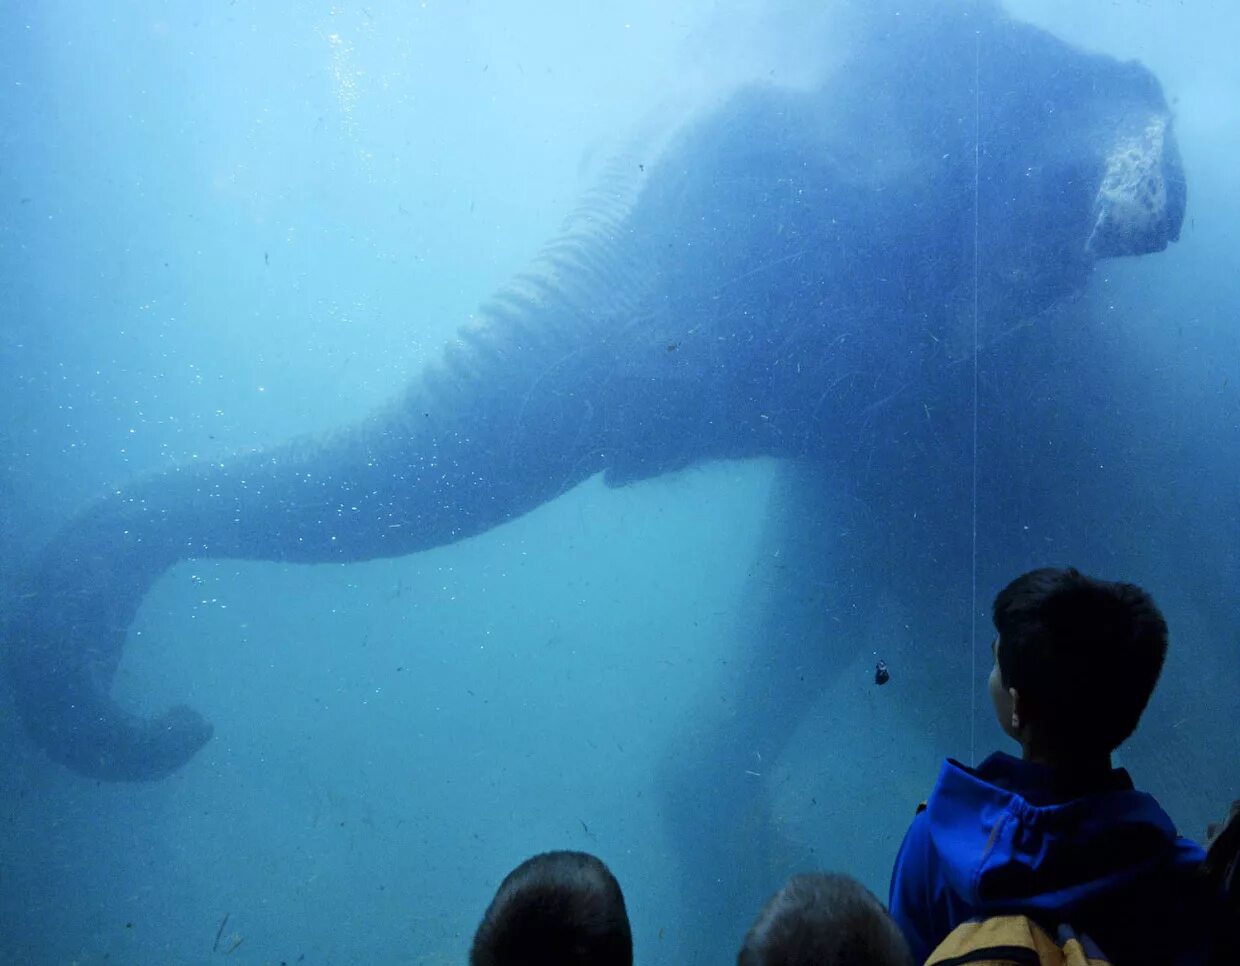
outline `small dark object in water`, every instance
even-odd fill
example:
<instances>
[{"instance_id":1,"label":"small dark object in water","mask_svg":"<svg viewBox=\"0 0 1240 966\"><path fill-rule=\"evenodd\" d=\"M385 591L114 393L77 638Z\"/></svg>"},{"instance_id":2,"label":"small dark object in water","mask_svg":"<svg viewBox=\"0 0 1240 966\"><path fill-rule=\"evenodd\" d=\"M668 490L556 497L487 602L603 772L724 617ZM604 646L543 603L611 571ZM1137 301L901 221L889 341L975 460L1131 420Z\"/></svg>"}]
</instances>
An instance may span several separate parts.
<instances>
[{"instance_id":1,"label":"small dark object in water","mask_svg":"<svg viewBox=\"0 0 1240 966\"><path fill-rule=\"evenodd\" d=\"M886 683L890 680L890 672L884 660L878 660L875 669L875 683L880 686Z\"/></svg>"}]
</instances>

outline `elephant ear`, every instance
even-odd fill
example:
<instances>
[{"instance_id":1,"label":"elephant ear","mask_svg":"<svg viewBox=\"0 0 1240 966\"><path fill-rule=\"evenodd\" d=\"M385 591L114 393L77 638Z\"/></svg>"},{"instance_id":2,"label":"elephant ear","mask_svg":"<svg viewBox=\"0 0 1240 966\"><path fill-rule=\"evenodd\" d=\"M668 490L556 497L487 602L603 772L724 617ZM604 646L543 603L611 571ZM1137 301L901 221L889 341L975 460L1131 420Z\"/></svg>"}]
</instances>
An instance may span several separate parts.
<instances>
[{"instance_id":1,"label":"elephant ear","mask_svg":"<svg viewBox=\"0 0 1240 966\"><path fill-rule=\"evenodd\" d=\"M607 433L609 441L604 481L609 487L618 487L685 468L701 459L700 436L692 427L709 425L709 408L702 399L701 387L686 380L665 378L648 380L632 378L620 380L631 388L622 391L633 400L633 404L618 407L608 418Z\"/></svg>"},{"instance_id":2,"label":"elephant ear","mask_svg":"<svg viewBox=\"0 0 1240 966\"><path fill-rule=\"evenodd\" d=\"M609 395L613 402L606 415L607 465L603 480L608 486L617 487L680 469L701 458L703 437L709 434L716 418L720 418L718 393L704 392L702 374L716 371L720 361L710 359L709 340L693 319L677 320L666 302L655 307L648 302L641 307L623 335L623 351L617 353L612 361Z\"/></svg>"}]
</instances>

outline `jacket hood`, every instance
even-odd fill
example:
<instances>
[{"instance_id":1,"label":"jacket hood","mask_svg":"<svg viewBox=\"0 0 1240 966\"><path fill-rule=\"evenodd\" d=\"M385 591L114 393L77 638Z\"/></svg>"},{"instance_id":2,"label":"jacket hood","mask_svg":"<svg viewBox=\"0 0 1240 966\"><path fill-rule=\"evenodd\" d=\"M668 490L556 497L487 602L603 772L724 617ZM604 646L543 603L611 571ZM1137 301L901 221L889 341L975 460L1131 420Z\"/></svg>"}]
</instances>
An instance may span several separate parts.
<instances>
[{"instance_id":1,"label":"jacket hood","mask_svg":"<svg viewBox=\"0 0 1240 966\"><path fill-rule=\"evenodd\" d=\"M1027 910L1048 910L1060 915L1144 881L1173 862L1178 840L1174 824L1152 796L1135 790L1126 772L1119 768L1097 777L1072 798L1057 790L1051 769L997 753L975 770L949 760L944 765L926 808L931 837L938 852L948 858L941 868L953 891L986 913L1016 904Z\"/></svg>"}]
</instances>

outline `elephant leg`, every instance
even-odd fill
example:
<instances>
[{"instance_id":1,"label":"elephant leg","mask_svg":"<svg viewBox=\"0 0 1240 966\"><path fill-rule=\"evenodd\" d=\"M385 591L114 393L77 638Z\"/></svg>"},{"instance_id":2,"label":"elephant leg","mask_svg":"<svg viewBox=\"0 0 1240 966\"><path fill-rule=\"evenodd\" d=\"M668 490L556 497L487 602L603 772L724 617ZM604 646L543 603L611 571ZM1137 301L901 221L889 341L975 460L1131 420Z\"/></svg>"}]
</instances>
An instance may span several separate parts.
<instances>
[{"instance_id":1,"label":"elephant leg","mask_svg":"<svg viewBox=\"0 0 1240 966\"><path fill-rule=\"evenodd\" d=\"M739 620L740 653L733 658L729 689L704 696L660 768L660 785L670 845L676 856L685 917L686 962L729 961L763 902L794 872L826 867L854 873L881 894L905 825L928 790L943 751L965 755L978 694L969 642L968 555L953 537L934 542L958 508L946 499L933 509L926 489L917 500L916 521L908 501L851 496L832 474L816 464L791 463L780 469ZM891 684L879 685L874 675L879 658L890 662Z\"/></svg>"},{"instance_id":2,"label":"elephant leg","mask_svg":"<svg viewBox=\"0 0 1240 966\"><path fill-rule=\"evenodd\" d=\"M796 863L798 849L782 835L772 813L769 779L803 716L853 647L841 637L851 620L858 560L841 565L840 548L850 540L849 508L825 499L826 474L813 467L791 464L781 468L771 496L767 524L748 580L749 590L739 606L738 634L741 651L729 661L728 692L702 696L675 746L662 763L659 777L671 848L678 857L681 892L686 908L684 940L690 962L725 961L734 956L742 935L759 907Z\"/></svg>"}]
</instances>

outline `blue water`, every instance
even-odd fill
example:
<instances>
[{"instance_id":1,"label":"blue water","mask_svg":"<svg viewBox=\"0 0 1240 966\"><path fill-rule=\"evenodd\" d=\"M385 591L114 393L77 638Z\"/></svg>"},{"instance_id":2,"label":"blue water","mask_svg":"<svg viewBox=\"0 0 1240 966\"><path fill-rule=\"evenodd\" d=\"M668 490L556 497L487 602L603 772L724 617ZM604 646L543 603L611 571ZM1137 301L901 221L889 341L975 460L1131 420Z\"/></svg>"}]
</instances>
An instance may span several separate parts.
<instances>
[{"instance_id":1,"label":"blue water","mask_svg":"<svg viewBox=\"0 0 1240 966\"><path fill-rule=\"evenodd\" d=\"M633 1L598 12L582 4L234 3L39 3L0 13L7 54L0 62L0 536L0 590L9 595L18 569L88 499L145 471L196 458L212 460L352 420L388 399L554 231L610 155L662 104L703 102L752 76L796 81L830 50L807 49L798 4ZM762 534L778 468L764 461L714 465L616 490L595 481L483 537L406 558L341 567L212 562L180 564L161 579L139 613L114 689L124 706L149 713L186 700L215 722L215 739L188 767L154 785L99 785L52 765L25 740L6 692L0 707L0 963L462 963L475 924L503 873L532 852L561 846L595 851L613 867L628 896L639 962L673 962L689 941L673 871L678 856L660 801L661 762L691 753L698 734L690 710L728 701L753 599L779 574ZM1020 1L1009 10L1072 41L1152 68L1172 101L1191 194L1182 240L1162 255L1104 263L1058 323L1102 326L1126 347L1122 364L1098 359L1108 382L1134 387L1132 420L1159 441L1144 462L1115 467L1107 480L1139 525L1114 535L1096 559L1064 561L1148 585L1166 611L1174 637L1167 672L1141 729L1119 758L1193 835L1240 790L1233 726L1240 709L1236 479L1240 476L1240 207L1233 184L1240 137L1238 17L1219 3ZM916 649L918 620L878 579L841 611L840 667L784 748L752 750L753 780L764 782L788 852L771 862L771 891L792 871L824 865L856 873L880 895L911 808L926 795L940 756L975 757L1000 744L982 688L989 637L975 640L968 612L983 616L995 587L978 588L939 674L872 687L874 655ZM1098 373L1062 373L1077 387Z\"/></svg>"}]
</instances>

